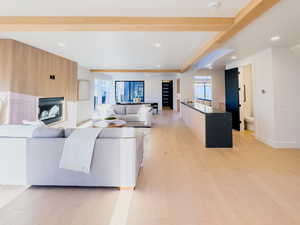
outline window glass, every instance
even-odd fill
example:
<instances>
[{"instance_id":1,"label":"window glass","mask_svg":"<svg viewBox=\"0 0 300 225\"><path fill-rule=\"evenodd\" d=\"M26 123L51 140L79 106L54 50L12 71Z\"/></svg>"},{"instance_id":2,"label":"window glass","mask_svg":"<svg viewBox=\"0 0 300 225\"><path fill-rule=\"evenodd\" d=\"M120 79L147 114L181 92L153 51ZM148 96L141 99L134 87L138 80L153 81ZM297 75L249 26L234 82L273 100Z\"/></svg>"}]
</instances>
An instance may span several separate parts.
<instances>
[{"instance_id":1,"label":"window glass","mask_svg":"<svg viewBox=\"0 0 300 225\"><path fill-rule=\"evenodd\" d=\"M212 100L212 88L211 77L205 76L206 77L197 76L196 82L194 84L194 96L196 100Z\"/></svg>"},{"instance_id":2,"label":"window glass","mask_svg":"<svg viewBox=\"0 0 300 225\"><path fill-rule=\"evenodd\" d=\"M115 84L115 91L116 101L117 103L128 102L144 102L144 81L116 81Z\"/></svg>"}]
</instances>

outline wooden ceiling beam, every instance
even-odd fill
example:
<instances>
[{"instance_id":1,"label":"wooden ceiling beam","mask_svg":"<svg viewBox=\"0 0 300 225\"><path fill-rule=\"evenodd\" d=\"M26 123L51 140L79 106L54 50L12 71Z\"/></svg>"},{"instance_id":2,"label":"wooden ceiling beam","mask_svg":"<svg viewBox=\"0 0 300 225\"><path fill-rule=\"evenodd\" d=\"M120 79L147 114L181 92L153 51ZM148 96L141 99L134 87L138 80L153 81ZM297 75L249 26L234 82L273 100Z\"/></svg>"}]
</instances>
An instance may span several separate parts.
<instances>
[{"instance_id":1,"label":"wooden ceiling beam","mask_svg":"<svg viewBox=\"0 0 300 225\"><path fill-rule=\"evenodd\" d=\"M52 17L30 16L0 16L0 32L11 31L16 31L20 32L25 31L149 31L153 32L172 31L217 31L215 32L223 31L233 24L235 18L211 17L196 18L192 17L82 17L78 16L64 17Z\"/></svg>"},{"instance_id":2,"label":"wooden ceiling beam","mask_svg":"<svg viewBox=\"0 0 300 225\"><path fill-rule=\"evenodd\" d=\"M111 73L179 73L182 71L179 69L91 69L90 72L94 72Z\"/></svg>"},{"instance_id":3,"label":"wooden ceiling beam","mask_svg":"<svg viewBox=\"0 0 300 225\"><path fill-rule=\"evenodd\" d=\"M199 61L202 58L214 50L218 48L248 25L280 1L281 0L252 0L247 6L238 12L234 19L234 23L228 27L225 31L221 32L214 38L207 43L203 48L198 51L196 55L183 65L180 72L185 72L192 67L192 65Z\"/></svg>"}]
</instances>

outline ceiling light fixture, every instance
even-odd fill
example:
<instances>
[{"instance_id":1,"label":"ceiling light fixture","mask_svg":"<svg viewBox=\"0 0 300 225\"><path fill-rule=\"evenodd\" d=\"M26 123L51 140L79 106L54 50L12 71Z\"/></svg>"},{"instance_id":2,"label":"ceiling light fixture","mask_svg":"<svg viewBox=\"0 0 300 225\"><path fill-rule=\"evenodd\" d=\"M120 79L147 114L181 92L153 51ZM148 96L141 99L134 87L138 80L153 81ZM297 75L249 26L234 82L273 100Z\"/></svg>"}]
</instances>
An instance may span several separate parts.
<instances>
[{"instance_id":1,"label":"ceiling light fixture","mask_svg":"<svg viewBox=\"0 0 300 225\"><path fill-rule=\"evenodd\" d=\"M272 36L270 40L272 41L276 41L280 40L280 36L273 36L273 38Z\"/></svg>"},{"instance_id":2,"label":"ceiling light fixture","mask_svg":"<svg viewBox=\"0 0 300 225\"><path fill-rule=\"evenodd\" d=\"M160 43L156 43L153 45L157 48L160 48L161 46L161 44Z\"/></svg>"},{"instance_id":3,"label":"ceiling light fixture","mask_svg":"<svg viewBox=\"0 0 300 225\"><path fill-rule=\"evenodd\" d=\"M236 60L237 58L237 56L232 56L231 58L232 60Z\"/></svg>"},{"instance_id":4,"label":"ceiling light fixture","mask_svg":"<svg viewBox=\"0 0 300 225\"><path fill-rule=\"evenodd\" d=\"M58 46L64 48L65 46L65 44L61 42L60 43L59 41Z\"/></svg>"},{"instance_id":5,"label":"ceiling light fixture","mask_svg":"<svg viewBox=\"0 0 300 225\"><path fill-rule=\"evenodd\" d=\"M294 50L300 48L300 44L298 44L292 47L291 46L291 50Z\"/></svg>"},{"instance_id":6,"label":"ceiling light fixture","mask_svg":"<svg viewBox=\"0 0 300 225\"><path fill-rule=\"evenodd\" d=\"M217 1L213 1L215 2L212 2L208 4L208 8L211 8L216 9L221 7L221 2Z\"/></svg>"},{"instance_id":7,"label":"ceiling light fixture","mask_svg":"<svg viewBox=\"0 0 300 225\"><path fill-rule=\"evenodd\" d=\"M213 68L212 64L207 64L206 67L211 70L212 68L213 70Z\"/></svg>"}]
</instances>

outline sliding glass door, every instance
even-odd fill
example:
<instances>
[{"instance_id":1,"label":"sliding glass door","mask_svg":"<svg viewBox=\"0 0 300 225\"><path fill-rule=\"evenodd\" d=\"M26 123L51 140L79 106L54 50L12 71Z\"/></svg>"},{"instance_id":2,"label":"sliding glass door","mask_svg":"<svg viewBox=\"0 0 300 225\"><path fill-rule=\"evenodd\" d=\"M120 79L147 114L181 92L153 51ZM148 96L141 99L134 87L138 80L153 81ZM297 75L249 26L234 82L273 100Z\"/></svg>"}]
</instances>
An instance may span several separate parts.
<instances>
[{"instance_id":1,"label":"sliding glass door","mask_svg":"<svg viewBox=\"0 0 300 225\"><path fill-rule=\"evenodd\" d=\"M144 81L115 81L115 91L116 101L117 103L136 102L144 102Z\"/></svg>"},{"instance_id":2,"label":"sliding glass door","mask_svg":"<svg viewBox=\"0 0 300 225\"><path fill-rule=\"evenodd\" d=\"M97 105L104 104L111 104L111 94L112 86L113 86L111 81L105 80L95 79L94 94L94 109L95 109Z\"/></svg>"},{"instance_id":3,"label":"sliding glass door","mask_svg":"<svg viewBox=\"0 0 300 225\"><path fill-rule=\"evenodd\" d=\"M197 100L212 100L212 84L210 83L202 82L204 83L199 82L194 84L194 95Z\"/></svg>"}]
</instances>

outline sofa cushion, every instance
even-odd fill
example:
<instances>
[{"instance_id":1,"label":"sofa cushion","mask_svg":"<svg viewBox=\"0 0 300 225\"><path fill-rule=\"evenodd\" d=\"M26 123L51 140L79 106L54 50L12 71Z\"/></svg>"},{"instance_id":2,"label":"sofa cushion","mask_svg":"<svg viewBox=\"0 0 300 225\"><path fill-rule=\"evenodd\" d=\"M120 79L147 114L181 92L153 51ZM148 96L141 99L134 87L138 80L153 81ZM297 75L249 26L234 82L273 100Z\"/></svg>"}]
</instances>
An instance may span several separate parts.
<instances>
[{"instance_id":1,"label":"sofa cushion","mask_svg":"<svg viewBox=\"0 0 300 225\"><path fill-rule=\"evenodd\" d=\"M114 111L112 105L108 104L99 104L101 105L97 105L96 110L96 111L93 115L93 119L104 119L113 115L114 113Z\"/></svg>"},{"instance_id":2,"label":"sofa cushion","mask_svg":"<svg viewBox=\"0 0 300 225\"><path fill-rule=\"evenodd\" d=\"M126 114L136 114L138 113L140 109L146 107L143 105L127 105L126 108Z\"/></svg>"},{"instance_id":3,"label":"sofa cushion","mask_svg":"<svg viewBox=\"0 0 300 225\"><path fill-rule=\"evenodd\" d=\"M64 131L63 133L63 129L52 128L44 126L39 126L19 125L1 125L0 128L0 137L25 138L58 138L63 137Z\"/></svg>"},{"instance_id":4,"label":"sofa cushion","mask_svg":"<svg viewBox=\"0 0 300 225\"><path fill-rule=\"evenodd\" d=\"M101 138L132 138L136 137L136 129L134 128L130 128L127 127L123 128L105 128L101 134L100 135Z\"/></svg>"},{"instance_id":5,"label":"sofa cushion","mask_svg":"<svg viewBox=\"0 0 300 225\"><path fill-rule=\"evenodd\" d=\"M123 115L126 114L126 107L122 105L114 105L113 108L114 113L119 115Z\"/></svg>"},{"instance_id":6,"label":"sofa cushion","mask_svg":"<svg viewBox=\"0 0 300 225\"><path fill-rule=\"evenodd\" d=\"M32 137L35 138L60 138L64 136L64 129L57 128L43 127L38 127L38 128L34 130Z\"/></svg>"},{"instance_id":7,"label":"sofa cushion","mask_svg":"<svg viewBox=\"0 0 300 225\"><path fill-rule=\"evenodd\" d=\"M124 115L123 114L122 119L128 122L137 122L141 121L139 114L126 114L128 115Z\"/></svg>"},{"instance_id":8,"label":"sofa cushion","mask_svg":"<svg viewBox=\"0 0 300 225\"><path fill-rule=\"evenodd\" d=\"M126 128L104 128L102 132L99 134L98 138L132 138L136 137L136 132L135 128L130 128L124 127ZM68 138L75 129L73 128L67 128L69 129L65 129L65 137Z\"/></svg>"}]
</instances>

